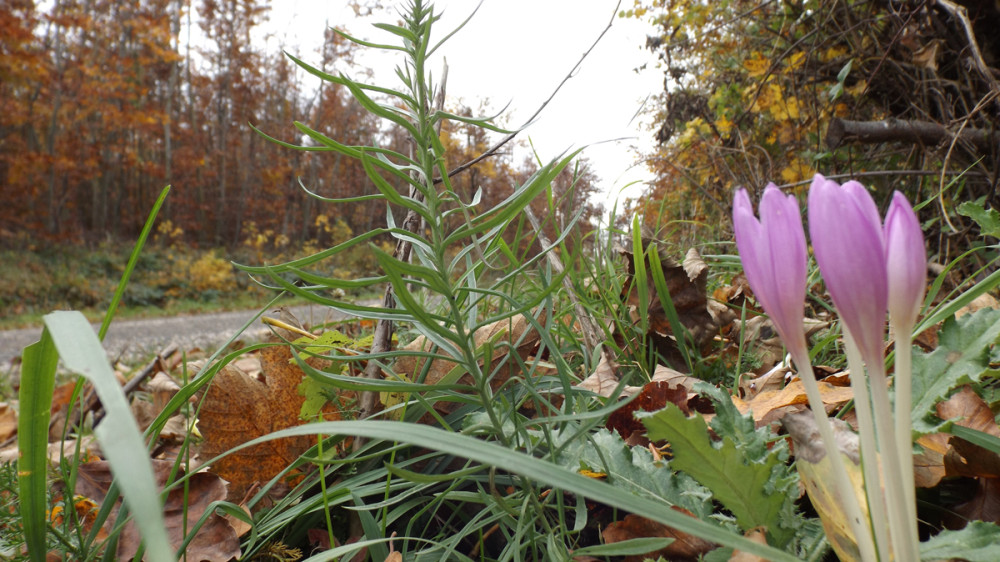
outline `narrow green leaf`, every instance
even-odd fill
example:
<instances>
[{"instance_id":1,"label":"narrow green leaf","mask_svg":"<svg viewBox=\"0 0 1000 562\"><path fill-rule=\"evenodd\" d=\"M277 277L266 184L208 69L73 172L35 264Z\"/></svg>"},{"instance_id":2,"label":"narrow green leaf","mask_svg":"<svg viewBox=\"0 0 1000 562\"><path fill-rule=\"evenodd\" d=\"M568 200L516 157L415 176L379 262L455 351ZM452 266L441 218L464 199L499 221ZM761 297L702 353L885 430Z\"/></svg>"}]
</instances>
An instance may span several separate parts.
<instances>
[{"instance_id":1,"label":"narrow green leaf","mask_svg":"<svg viewBox=\"0 0 1000 562\"><path fill-rule=\"evenodd\" d=\"M30 558L36 562L46 561L46 540L47 518L46 510L48 429L58 361L58 354L48 331L43 331L40 341L26 347L23 352L21 382L19 393L18 444L19 453L18 464L19 495L25 540Z\"/></svg>"},{"instance_id":2,"label":"narrow green leaf","mask_svg":"<svg viewBox=\"0 0 1000 562\"><path fill-rule=\"evenodd\" d=\"M155 562L172 562L175 558L166 534L164 517L147 450L128 403L106 358L104 349L86 318L80 312L62 312L50 313L44 317L45 329L50 335L66 368L85 377L93 384L106 413L104 420L94 430L102 449L111 465L113 474L146 545L146 558Z\"/></svg>"},{"instance_id":3,"label":"narrow green leaf","mask_svg":"<svg viewBox=\"0 0 1000 562\"><path fill-rule=\"evenodd\" d=\"M965 440L973 444L988 450L1000 456L1000 438L986 433L956 424L952 424L948 431L952 434Z\"/></svg>"},{"instance_id":4,"label":"narrow green leaf","mask_svg":"<svg viewBox=\"0 0 1000 562\"><path fill-rule=\"evenodd\" d=\"M797 557L772 547L760 544L728 531L714 524L690 517L674 510L668 504L648 498L631 494L622 494L621 490L605 482L595 480L553 464L495 444L428 426L401 422L379 421L341 421L315 423L279 431L243 444L232 452L270 440L296 435L353 435L415 445L466 458L518 474L537 481L653 520L690 534L776 562L797 562Z\"/></svg>"},{"instance_id":5,"label":"narrow green leaf","mask_svg":"<svg viewBox=\"0 0 1000 562\"><path fill-rule=\"evenodd\" d=\"M651 538L639 538L627 540L611 544L597 545L574 550L573 557L588 556L639 556L665 548L675 541L675 539L669 538Z\"/></svg>"},{"instance_id":6,"label":"narrow green leaf","mask_svg":"<svg viewBox=\"0 0 1000 562\"><path fill-rule=\"evenodd\" d=\"M129 280L156 218L172 186L167 185L161 192L148 216L138 239L131 253L124 272L110 303L99 330L98 338L103 341L118 306L125 292Z\"/></svg>"}]
</instances>

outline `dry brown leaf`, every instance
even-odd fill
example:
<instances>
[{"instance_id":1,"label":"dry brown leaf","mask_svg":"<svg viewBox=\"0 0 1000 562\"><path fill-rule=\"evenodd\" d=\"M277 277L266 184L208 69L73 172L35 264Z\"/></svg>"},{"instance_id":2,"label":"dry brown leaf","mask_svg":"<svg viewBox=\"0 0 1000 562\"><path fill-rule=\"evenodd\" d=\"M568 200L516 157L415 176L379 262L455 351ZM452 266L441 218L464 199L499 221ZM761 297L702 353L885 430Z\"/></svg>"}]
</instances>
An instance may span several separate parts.
<instances>
[{"instance_id":1,"label":"dry brown leaf","mask_svg":"<svg viewBox=\"0 0 1000 562\"><path fill-rule=\"evenodd\" d=\"M148 382L148 390L152 398L153 410L158 413L163 411L167 404L180 389L180 386L167 373L160 371Z\"/></svg>"},{"instance_id":2,"label":"dry brown leaf","mask_svg":"<svg viewBox=\"0 0 1000 562\"><path fill-rule=\"evenodd\" d=\"M758 354L761 364L760 372L767 372L785 359L785 350L784 345L770 319L762 314L748 319L741 324L739 320L734 321L735 327L741 334L744 344L749 349L753 349L754 353ZM803 321L807 339L820 330L829 326L829 322L804 317Z\"/></svg>"},{"instance_id":3,"label":"dry brown leaf","mask_svg":"<svg viewBox=\"0 0 1000 562\"><path fill-rule=\"evenodd\" d=\"M739 385L742 395L745 400L750 400L758 394L765 391L772 390L779 390L783 388L791 377L791 370L785 363L780 363L765 373L758 376L752 376L752 373L745 373L741 379Z\"/></svg>"},{"instance_id":4,"label":"dry brown leaf","mask_svg":"<svg viewBox=\"0 0 1000 562\"><path fill-rule=\"evenodd\" d=\"M607 354L602 354L601 360L593 373L575 387L582 389L588 390L602 397L609 398L617 387L619 380L617 374L617 367L612 360L608 359Z\"/></svg>"},{"instance_id":5,"label":"dry brown leaf","mask_svg":"<svg viewBox=\"0 0 1000 562\"><path fill-rule=\"evenodd\" d=\"M61 458L71 458L75 453L77 446L77 439L68 439L64 441L58 441L49 443L47 447L47 458L50 463L54 464L58 464ZM98 458L100 453L97 441L92 435L81 437L79 444L82 456L85 458L89 457ZM0 452L0 463L16 462L19 457L18 443L15 443Z\"/></svg>"},{"instance_id":6,"label":"dry brown leaf","mask_svg":"<svg viewBox=\"0 0 1000 562\"><path fill-rule=\"evenodd\" d=\"M680 322L692 337L696 347L701 348L712 341L720 326L709 311L706 289L708 269L695 248L689 250L682 264L677 264L663 245L658 245L657 252L666 286ZM650 323L648 337L669 366L682 369L686 364L674 337L664 308L651 275L648 276L647 285L649 299L647 314ZM638 287L633 283L627 283L623 299L633 309L640 305ZM634 256L631 250L618 245L617 252L626 258L629 276L635 276ZM647 233L643 233L642 242L644 249L655 240ZM648 272L650 265L647 258L644 264Z\"/></svg>"},{"instance_id":7,"label":"dry brown leaf","mask_svg":"<svg viewBox=\"0 0 1000 562\"><path fill-rule=\"evenodd\" d=\"M14 436L17 432L17 414L13 407L5 402L0 404L0 441L5 441Z\"/></svg>"},{"instance_id":8,"label":"dry brown leaf","mask_svg":"<svg viewBox=\"0 0 1000 562\"><path fill-rule=\"evenodd\" d=\"M305 375L295 362L289 345L273 345L260 350L260 360L264 382L247 374L230 364L219 371L208 388L199 417L198 428L205 439L199 455L207 460L255 438L304 423L299 416L305 397L299 394L298 387ZM229 501L240 500L251 485L268 481L284 469L315 443L315 437L298 436L265 442L227 456L213 463L210 471L229 481ZM341 404L324 407L324 417L329 420L341 419L341 413L355 397L355 392L345 392L340 395ZM321 369L329 363L321 358L309 358L306 362L316 369Z\"/></svg>"},{"instance_id":9,"label":"dry brown leaf","mask_svg":"<svg viewBox=\"0 0 1000 562\"><path fill-rule=\"evenodd\" d=\"M752 411L755 422L759 426L776 421L789 411L797 411L802 409L809 403L804 386L800 379L796 379L781 389L769 389L755 395L748 400L743 400L733 396L733 402L742 414ZM835 386L823 381L818 381L819 390L827 413L839 408L853 398L852 390L848 387Z\"/></svg>"},{"instance_id":10,"label":"dry brown leaf","mask_svg":"<svg viewBox=\"0 0 1000 562\"><path fill-rule=\"evenodd\" d=\"M925 488L931 488L937 486L946 475L944 464L944 456L950 448L948 442L951 436L943 433L936 433L922 436L916 441L924 450L919 454L914 456L914 474L916 487Z\"/></svg>"},{"instance_id":11,"label":"dry brown leaf","mask_svg":"<svg viewBox=\"0 0 1000 562\"><path fill-rule=\"evenodd\" d=\"M676 539L671 544L662 549L639 556L631 556L625 557L625 562L640 562L648 558L664 557L669 560L682 559L696 559L700 556L714 549L717 545L695 536L687 534L657 522L636 515L628 514L624 520L612 523L603 531L602 535L606 543L610 544L637 538L658 537ZM672 505L672 509L693 517L689 511Z\"/></svg>"},{"instance_id":12,"label":"dry brown leaf","mask_svg":"<svg viewBox=\"0 0 1000 562\"><path fill-rule=\"evenodd\" d=\"M984 308L990 308L995 309L1000 308L1000 303L998 303L997 299L988 293L983 293L976 298L971 302L956 312L955 316L960 317L964 315L973 313Z\"/></svg>"},{"instance_id":13,"label":"dry brown leaf","mask_svg":"<svg viewBox=\"0 0 1000 562\"><path fill-rule=\"evenodd\" d=\"M619 433L623 439L630 440L636 432L643 434L646 432L645 426L634 417L637 411L654 412L664 408L667 403L673 403L680 407L686 416L691 414L687 403L689 391L682 386L674 385L665 381L657 381L648 383L642 387L637 397L633 399L627 404L617 409L608 417L605 427Z\"/></svg>"},{"instance_id":14,"label":"dry brown leaf","mask_svg":"<svg viewBox=\"0 0 1000 562\"><path fill-rule=\"evenodd\" d=\"M955 419L955 424L986 433L995 437L1000 437L1000 428L995 421L993 413L987 404L968 386L966 386L947 400L936 404L936 412L939 418L946 420ZM983 448L957 437L952 436L949 441L951 450L945 453L944 463L947 475L987 478L1000 478L1000 456Z\"/></svg>"},{"instance_id":15,"label":"dry brown leaf","mask_svg":"<svg viewBox=\"0 0 1000 562\"><path fill-rule=\"evenodd\" d=\"M505 352L505 345L515 345L517 352L523 361L536 352L541 337L524 315L517 315L509 319L501 320L479 328L474 334L475 345L478 350L483 344L492 341L495 350L493 363L490 368L491 373L502 361L507 360L506 366L491 378L491 385L495 390L517 372L517 363L508 359ZM396 373L415 380L423 368L425 358L408 355L398 357L393 369ZM438 359L433 361L423 382L427 384L437 384L457 365L453 361ZM434 345L423 336L420 336L402 349L408 351L431 351ZM458 379L458 384L472 384L471 375L466 374ZM537 320L540 324L544 324L544 316Z\"/></svg>"},{"instance_id":16,"label":"dry brown leaf","mask_svg":"<svg viewBox=\"0 0 1000 562\"><path fill-rule=\"evenodd\" d=\"M731 556L728 562L767 562L767 559L741 551L735 550ZM766 528L762 527L757 527L746 531L745 537L754 542L763 545L767 545L766 536Z\"/></svg>"},{"instance_id":17,"label":"dry brown leaf","mask_svg":"<svg viewBox=\"0 0 1000 562\"><path fill-rule=\"evenodd\" d=\"M970 521L979 520L996 523L1000 523L1000 478L977 478L978 488L971 499L952 507L946 512L945 521L945 526L954 529L962 528Z\"/></svg>"},{"instance_id":18,"label":"dry brown leaf","mask_svg":"<svg viewBox=\"0 0 1000 562\"><path fill-rule=\"evenodd\" d=\"M177 549L212 503L226 498L226 484L218 476L202 472L191 476L186 486L175 487L168 493L164 508L167 535L171 546ZM239 538L233 528L223 517L212 513L186 548L185 554L188 560L215 562L224 562L240 556ZM107 461L97 461L79 465L75 494L91 499L99 504L104 501L112 480L110 465ZM133 522L129 520L120 536L117 553L118 560L130 560L135 556L142 538ZM159 487L163 487L173 468L173 463L153 459L154 476ZM105 526L112 526L120 506L120 499L116 504Z\"/></svg>"},{"instance_id":19,"label":"dry brown leaf","mask_svg":"<svg viewBox=\"0 0 1000 562\"><path fill-rule=\"evenodd\" d=\"M937 61L940 50L943 43L941 39L933 39L912 53L912 61L914 65L935 71L939 70Z\"/></svg>"}]
</instances>

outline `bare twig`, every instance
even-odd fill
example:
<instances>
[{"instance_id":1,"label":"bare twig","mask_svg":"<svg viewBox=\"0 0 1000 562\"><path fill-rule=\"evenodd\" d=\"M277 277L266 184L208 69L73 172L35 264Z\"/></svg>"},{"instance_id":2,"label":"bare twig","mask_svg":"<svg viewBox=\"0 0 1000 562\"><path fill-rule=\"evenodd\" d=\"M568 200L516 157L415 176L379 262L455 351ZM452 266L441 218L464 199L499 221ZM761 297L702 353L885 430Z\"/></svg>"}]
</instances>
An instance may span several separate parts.
<instances>
[{"instance_id":1,"label":"bare twig","mask_svg":"<svg viewBox=\"0 0 1000 562\"><path fill-rule=\"evenodd\" d=\"M611 28L620 6L620 1L616 6L612 16L607 25L553 91L549 97L542 103L531 117L519 128L509 133L494 145L475 158L456 167L448 172L448 177L452 177L467 170L485 159L494 155L505 145L512 140L538 117L560 90L576 73L584 61L596 46ZM441 177L433 179L435 184L443 181Z\"/></svg>"},{"instance_id":2,"label":"bare twig","mask_svg":"<svg viewBox=\"0 0 1000 562\"><path fill-rule=\"evenodd\" d=\"M1000 86L988 66L984 61L968 15L967 9L963 6L956 4L949 0L937 0L936 4L946 11L959 21L966 36L974 65L983 80L988 83L992 91L996 91L1000 90Z\"/></svg>"}]
</instances>

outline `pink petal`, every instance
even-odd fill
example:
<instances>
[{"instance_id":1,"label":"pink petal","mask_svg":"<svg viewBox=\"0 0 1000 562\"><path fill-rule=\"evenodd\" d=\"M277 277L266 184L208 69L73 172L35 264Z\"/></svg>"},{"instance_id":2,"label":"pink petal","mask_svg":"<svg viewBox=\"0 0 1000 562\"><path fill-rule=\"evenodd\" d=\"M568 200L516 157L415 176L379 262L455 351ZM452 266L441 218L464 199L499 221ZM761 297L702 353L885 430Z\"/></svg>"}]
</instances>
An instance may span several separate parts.
<instances>
[{"instance_id":1,"label":"pink petal","mask_svg":"<svg viewBox=\"0 0 1000 562\"><path fill-rule=\"evenodd\" d=\"M912 327L915 323L926 288L926 274L927 262L923 236L917 216L904 195L897 191L894 195L885 219L884 233L886 241L886 260L889 292L888 307L894 322L903 327Z\"/></svg>"},{"instance_id":2,"label":"pink petal","mask_svg":"<svg viewBox=\"0 0 1000 562\"><path fill-rule=\"evenodd\" d=\"M842 319L857 342L866 361L881 361L888 293L883 237L876 206L867 191L856 182L849 182L843 187L817 174L811 186L808 198L809 227L815 256L826 283L827 288Z\"/></svg>"},{"instance_id":3,"label":"pink petal","mask_svg":"<svg viewBox=\"0 0 1000 562\"><path fill-rule=\"evenodd\" d=\"M802 322L806 284L807 254L799 207L794 196L785 196L774 184L769 184L762 197L760 221L754 216L751 202L745 190L739 189L734 199L733 221L737 245L748 281L755 294L774 324L779 334L790 351L806 351L806 345Z\"/></svg>"}]
</instances>

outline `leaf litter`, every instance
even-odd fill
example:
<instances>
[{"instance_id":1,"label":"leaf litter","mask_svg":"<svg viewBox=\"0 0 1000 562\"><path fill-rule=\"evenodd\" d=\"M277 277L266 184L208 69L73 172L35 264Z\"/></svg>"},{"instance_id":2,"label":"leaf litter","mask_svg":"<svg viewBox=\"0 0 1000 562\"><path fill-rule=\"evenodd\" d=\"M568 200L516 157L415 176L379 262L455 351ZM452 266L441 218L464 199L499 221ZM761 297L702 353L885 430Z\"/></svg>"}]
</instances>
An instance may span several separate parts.
<instances>
[{"instance_id":1,"label":"leaf litter","mask_svg":"<svg viewBox=\"0 0 1000 562\"><path fill-rule=\"evenodd\" d=\"M736 395L710 386L688 373L663 305L656 296L645 311L650 321L647 337L661 358L647 384L622 385L619 359L603 355L596 369L576 386L605 398L635 398L609 416L601 454L565 451L565 461L583 473L599 475L628 488L631 471L672 475L665 483L664 500L691 516L706 519L712 512L702 512L709 498L725 506L746 536L773 544L787 540L791 509L781 503L799 500L787 473L789 452L776 446L772 431L783 417L807 408L803 385L783 367L782 349L766 317L750 308L750 290L740 276L707 296L707 266L693 250L680 265L658 250L676 312L697 351L703 358L730 361L740 343L760 358L756 371L741 375ZM920 453L914 457L918 487L934 488L956 478L975 479L976 492L950 508L957 517L944 523L958 529L967 519L1000 520L1000 459L996 454L942 431L953 423L1000 437L990 407L969 385L952 394L949 389L978 381L992 367L987 350L997 338L1000 311L987 307L948 321L933 333L940 347L917 358L914 388L915 417L921 417ZM225 366L202 392L197 421L202 441L192 449L192 459L203 463L254 438L307 422L308 418L339 419L350 416L356 397L353 392L332 392L303 373L288 342L276 341ZM171 488L165 508L172 541L178 546L193 525L215 501L239 502L287 468L315 443L315 438L298 437L271 441L224 456L188 478L186 500L179 487ZM715 545L629 514L607 524L602 536L607 543L641 537L666 537L676 539L667 548L647 555L692 559L714 549ZM506 346L526 364L538 363L539 338L534 326L546 324L544 316L532 323L525 315L479 328L474 337L478 348ZM240 521L212 514L188 546L188 556L208 560L227 560L239 555L239 537L250 529ZM352 340L329 331L292 342L311 369L355 374L359 370L318 355L332 348L347 354ZM147 400L135 400L136 417L149 423L182 386L164 370L140 387ZM110 479L104 460L83 463L77 490L79 510L103 502ZM189 415L174 415L158 436L160 458L152 459L159 478L193 423ZM849 373L829 369L819 385L828 414L840 412L850 401ZM437 359L426 369L425 384L467 384L471 378L449 361ZM401 356L384 377L416 380L424 369L424 357ZM495 374L491 383L498 387L517 374L517 363L498 352L491 363L479 366ZM726 495L727 487L715 481L743 472L744 496ZM55 413L68 410L75 383L60 388L53 406ZM138 545L134 531L127 526L119 545L119 555L127 556ZM0 437L10 435L13 409L0 404ZM51 459L72 452L73 441L52 443ZM622 295L635 320L638 301L633 288ZM429 352L432 346L418 337L405 350ZM828 327L831 322L807 319L810 335ZM296 476L288 475L271 493L278 498ZM694 505L672 491L683 488L700 499ZM88 441L82 447L95 460L99 451ZM748 320L742 324L733 310L745 307ZM733 553L733 560L753 560L742 553ZM621 251L634 272L631 253ZM383 403L406 398L383 395ZM61 439L63 431L53 431L53 442ZM651 478L636 474L635 483Z\"/></svg>"}]
</instances>

